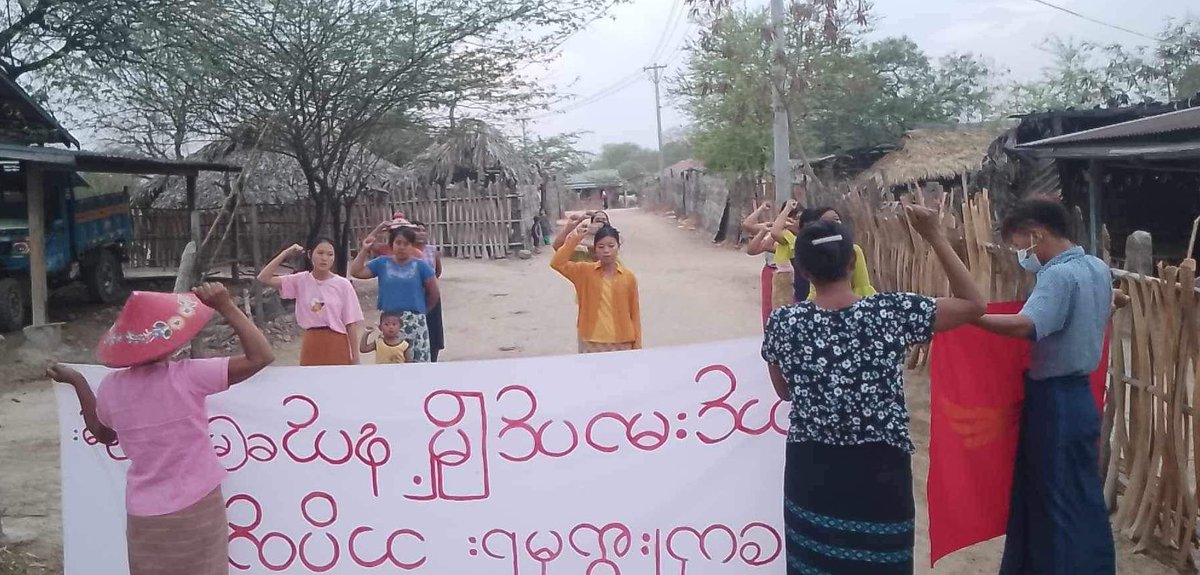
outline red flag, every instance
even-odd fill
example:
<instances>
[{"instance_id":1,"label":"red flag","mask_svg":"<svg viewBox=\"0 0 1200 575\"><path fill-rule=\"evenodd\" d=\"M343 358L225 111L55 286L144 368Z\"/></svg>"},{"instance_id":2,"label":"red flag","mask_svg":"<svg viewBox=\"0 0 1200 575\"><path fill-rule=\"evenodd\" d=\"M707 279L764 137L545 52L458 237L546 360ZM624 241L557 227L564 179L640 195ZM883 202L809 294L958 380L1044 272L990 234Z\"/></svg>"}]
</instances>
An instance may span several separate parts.
<instances>
[{"instance_id":1,"label":"red flag","mask_svg":"<svg viewBox=\"0 0 1200 575\"><path fill-rule=\"evenodd\" d=\"M992 334L971 325L936 335L933 342L931 364L931 412L930 467L927 488L932 563L953 552L1005 534L1024 390L1023 376L1028 367L1031 342ZM1107 336L1100 365L1091 377L1092 389L1098 405L1102 410L1108 360ZM988 314L1012 314L1021 311L1022 301L989 304Z\"/></svg>"}]
</instances>

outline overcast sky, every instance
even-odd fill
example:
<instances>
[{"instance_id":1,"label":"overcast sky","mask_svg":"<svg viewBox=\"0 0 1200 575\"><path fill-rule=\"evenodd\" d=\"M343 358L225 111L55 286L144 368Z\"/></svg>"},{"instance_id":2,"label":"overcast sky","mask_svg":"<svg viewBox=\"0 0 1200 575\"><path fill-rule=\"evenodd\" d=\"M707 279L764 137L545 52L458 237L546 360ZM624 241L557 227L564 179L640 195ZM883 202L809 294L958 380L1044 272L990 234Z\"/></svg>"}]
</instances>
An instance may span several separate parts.
<instances>
[{"instance_id":1,"label":"overcast sky","mask_svg":"<svg viewBox=\"0 0 1200 575\"><path fill-rule=\"evenodd\" d=\"M634 0L613 10L608 18L596 22L564 43L562 55L555 63L537 74L579 96L576 104L562 106L566 111L537 118L529 123L529 133L547 136L570 131L589 131L581 140L581 147L595 152L605 143L632 141L648 147L655 147L654 86L645 72L636 82L622 82L653 61L669 64L668 75L684 61L682 45L696 34L696 28L684 18L673 18L683 0ZM879 19L874 37L908 35L933 58L955 52L973 52L986 58L1018 80L1036 77L1047 57L1038 47L1050 35L1107 43L1146 44L1144 39L1043 6L1035 0L875 0L875 16ZM1193 0L1047 0L1087 16L1151 36L1161 30L1166 17L1200 16L1200 4ZM664 95L663 131L683 125L687 120ZM745 0L751 5L765 5L767 0Z\"/></svg>"}]
</instances>

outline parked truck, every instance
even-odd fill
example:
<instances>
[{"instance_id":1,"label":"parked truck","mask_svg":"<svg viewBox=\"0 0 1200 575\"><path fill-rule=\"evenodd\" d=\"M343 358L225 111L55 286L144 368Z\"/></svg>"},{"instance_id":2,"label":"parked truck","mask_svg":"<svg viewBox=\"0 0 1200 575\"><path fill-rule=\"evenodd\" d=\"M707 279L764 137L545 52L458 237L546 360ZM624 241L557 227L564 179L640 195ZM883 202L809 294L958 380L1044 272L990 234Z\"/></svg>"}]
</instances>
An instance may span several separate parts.
<instances>
[{"instance_id":1,"label":"parked truck","mask_svg":"<svg viewBox=\"0 0 1200 575\"><path fill-rule=\"evenodd\" d=\"M93 302L111 304L123 297L123 264L127 259L126 245L134 237L127 193L103 193L91 187L74 172L48 172L44 175L46 243L45 250L48 286L52 289L82 280ZM29 322L31 308L30 285L30 245L25 177L18 164L0 164L0 331L18 330Z\"/></svg>"}]
</instances>

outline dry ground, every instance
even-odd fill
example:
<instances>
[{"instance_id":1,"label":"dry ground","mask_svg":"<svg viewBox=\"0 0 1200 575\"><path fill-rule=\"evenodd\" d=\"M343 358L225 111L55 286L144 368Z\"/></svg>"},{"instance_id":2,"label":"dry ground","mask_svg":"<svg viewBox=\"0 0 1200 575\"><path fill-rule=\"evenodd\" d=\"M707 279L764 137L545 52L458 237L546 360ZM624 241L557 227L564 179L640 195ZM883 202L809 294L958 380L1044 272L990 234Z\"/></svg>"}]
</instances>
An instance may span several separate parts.
<instances>
[{"instance_id":1,"label":"dry ground","mask_svg":"<svg viewBox=\"0 0 1200 575\"><path fill-rule=\"evenodd\" d=\"M758 303L758 275L762 259L712 245L697 234L679 229L672 220L640 211L613 211L613 222L623 233L627 242L622 258L639 275L646 346L653 347L753 336L761 333ZM547 267L548 251L530 260L497 262L447 260L442 280L448 348L443 356L447 361L574 353L575 345L573 291ZM61 554L58 450L53 396L48 385L32 377L36 366L17 364L11 340L0 353L0 406L0 509L7 525L40 531L42 537L27 550L43 558L49 573L55 573ZM913 437L919 450L914 460L918 509L924 509L929 425L928 380L912 374L907 382ZM995 541L952 555L931 571L919 563L917 573L968 575L996 573L1002 543ZM67 327L67 353L86 358L82 342L90 341L111 320L112 312L92 310ZM1131 575L1165 574L1173 571L1146 556L1132 555L1130 543L1119 540L1120 573ZM924 514L918 513L917 557L928 557L929 545ZM297 343L279 348L279 363L295 364L299 355ZM372 301L373 286L363 285L364 302Z\"/></svg>"}]
</instances>

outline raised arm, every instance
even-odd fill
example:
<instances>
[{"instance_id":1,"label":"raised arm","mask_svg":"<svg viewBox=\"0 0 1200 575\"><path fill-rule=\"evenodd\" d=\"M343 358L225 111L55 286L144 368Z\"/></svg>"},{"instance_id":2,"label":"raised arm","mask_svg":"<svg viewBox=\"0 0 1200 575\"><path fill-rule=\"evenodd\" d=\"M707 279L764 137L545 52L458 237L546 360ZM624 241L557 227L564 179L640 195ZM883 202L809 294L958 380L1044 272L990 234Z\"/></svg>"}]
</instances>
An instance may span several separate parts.
<instances>
[{"instance_id":1,"label":"raised arm","mask_svg":"<svg viewBox=\"0 0 1200 575\"><path fill-rule=\"evenodd\" d=\"M377 340L370 339L370 335L374 332L373 328L367 327L362 334L359 349L360 353L372 353L376 351L377 344Z\"/></svg>"},{"instance_id":2,"label":"raised arm","mask_svg":"<svg viewBox=\"0 0 1200 575\"><path fill-rule=\"evenodd\" d=\"M270 344L266 337L237 306L224 285L217 283L205 283L193 291L202 302L216 310L233 329L239 340L243 351L241 355L230 358L228 370L228 384L232 386L248 379L272 363L275 358Z\"/></svg>"},{"instance_id":3,"label":"raised arm","mask_svg":"<svg viewBox=\"0 0 1200 575\"><path fill-rule=\"evenodd\" d=\"M558 272L569 280L573 281L581 264L577 262L572 262L571 258L576 248L587 234L591 224L587 221L582 221L575 227L574 231L565 238L564 244L556 250L550 264L551 268Z\"/></svg>"},{"instance_id":4,"label":"raised arm","mask_svg":"<svg viewBox=\"0 0 1200 575\"><path fill-rule=\"evenodd\" d=\"M759 221L760 216L769 210L771 205L770 202L764 202L757 207L749 216L743 220L742 225L743 229L748 233L756 233L762 229L763 225Z\"/></svg>"},{"instance_id":5,"label":"raised arm","mask_svg":"<svg viewBox=\"0 0 1200 575\"><path fill-rule=\"evenodd\" d=\"M56 382L70 385L74 388L81 407L81 412L87 429L101 444L112 445L117 442L117 435L113 430L100 422L96 410L96 400L93 390L82 374L71 368L59 364L55 364L47 370L47 375Z\"/></svg>"},{"instance_id":6,"label":"raised arm","mask_svg":"<svg viewBox=\"0 0 1200 575\"><path fill-rule=\"evenodd\" d=\"M785 205L785 207L778 215L771 226L770 233L771 237L778 243L786 243L785 234L791 213L797 208L798 202L794 199L789 199Z\"/></svg>"},{"instance_id":7,"label":"raised arm","mask_svg":"<svg viewBox=\"0 0 1200 575\"><path fill-rule=\"evenodd\" d=\"M375 243L374 233L363 240L361 247L354 259L351 263L349 271L351 276L358 279L367 280L376 277L375 273L367 267L367 256L371 251Z\"/></svg>"},{"instance_id":8,"label":"raised arm","mask_svg":"<svg viewBox=\"0 0 1200 575\"><path fill-rule=\"evenodd\" d=\"M580 222L584 220L584 217L578 214L572 214L568 219L567 223L559 232L552 243L552 249L556 252L562 248L567 241L569 237L576 229Z\"/></svg>"},{"instance_id":9,"label":"raised arm","mask_svg":"<svg viewBox=\"0 0 1200 575\"><path fill-rule=\"evenodd\" d=\"M296 255L304 252L304 248L298 244L294 244L282 251L261 270L257 277L258 281L278 291L282 288L282 279L276 275L279 266L287 259Z\"/></svg>"},{"instance_id":10,"label":"raised arm","mask_svg":"<svg viewBox=\"0 0 1200 575\"><path fill-rule=\"evenodd\" d=\"M753 256L761 255L771 250L775 245L775 241L771 238L769 226L759 224L760 227L755 236L750 241L747 247L747 254Z\"/></svg>"},{"instance_id":11,"label":"raised arm","mask_svg":"<svg viewBox=\"0 0 1200 575\"><path fill-rule=\"evenodd\" d=\"M937 213L925 207L913 205L905 205L905 212L912 225L931 246L949 280L952 297L938 299L937 303L934 326L934 331L946 331L976 320L986 312L986 301L973 280L966 266L954 251L945 235Z\"/></svg>"}]
</instances>

